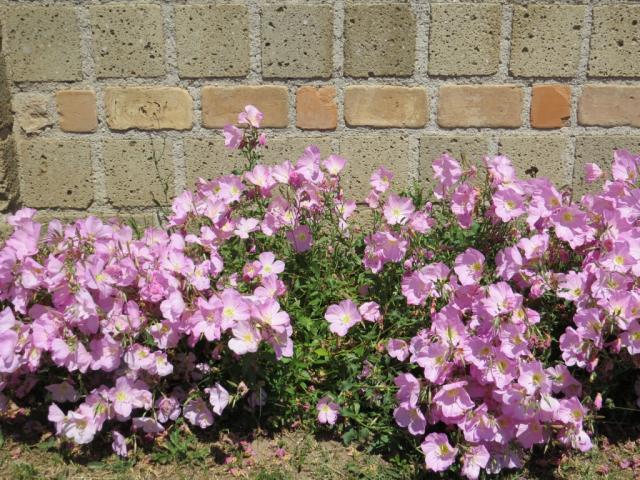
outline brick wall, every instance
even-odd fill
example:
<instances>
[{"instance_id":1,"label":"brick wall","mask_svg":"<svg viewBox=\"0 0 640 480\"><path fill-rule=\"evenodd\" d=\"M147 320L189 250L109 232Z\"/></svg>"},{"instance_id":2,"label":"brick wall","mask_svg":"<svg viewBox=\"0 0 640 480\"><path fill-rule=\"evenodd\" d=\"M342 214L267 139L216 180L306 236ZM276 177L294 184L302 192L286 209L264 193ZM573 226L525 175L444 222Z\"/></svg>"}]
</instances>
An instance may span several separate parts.
<instances>
[{"instance_id":1,"label":"brick wall","mask_svg":"<svg viewBox=\"0 0 640 480\"><path fill-rule=\"evenodd\" d=\"M266 157L268 163L296 158L306 144L317 144L324 153L335 151L350 159L348 182L353 194L363 193L370 171L382 162L395 170L402 181L418 178L429 182L431 161L444 150L477 162L484 153L510 155L521 173L532 169L583 192L582 166L586 161L606 165L615 146L640 150L640 3L633 1L474 1L464 2L408 1L192 1L106 2L94 1L0 1L1 43L10 82L5 81L5 64L0 60L0 167L0 208L7 210L19 190L19 204L42 209L41 217L80 215L85 210L104 216L116 213L147 219L154 203L193 185L195 178L228 172L240 159L224 149L218 128L232 121L245 103L253 103L265 112L265 124L271 137ZM9 92L14 113L13 126L8 112Z\"/></svg>"}]
</instances>

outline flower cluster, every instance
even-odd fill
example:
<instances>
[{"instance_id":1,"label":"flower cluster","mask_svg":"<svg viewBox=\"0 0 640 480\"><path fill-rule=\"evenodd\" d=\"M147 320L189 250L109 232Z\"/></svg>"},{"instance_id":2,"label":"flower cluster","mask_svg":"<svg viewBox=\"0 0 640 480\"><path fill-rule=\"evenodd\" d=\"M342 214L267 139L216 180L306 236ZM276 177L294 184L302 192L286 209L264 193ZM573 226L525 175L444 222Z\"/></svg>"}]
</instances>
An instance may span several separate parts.
<instances>
[{"instance_id":1,"label":"flower cluster","mask_svg":"<svg viewBox=\"0 0 640 480\"><path fill-rule=\"evenodd\" d=\"M3 411L37 391L47 398L50 420L59 436L80 444L89 443L101 430L111 432L114 452L125 457L133 438L158 436L180 421L204 428L245 397L245 408L264 407L270 379L293 404L325 427L345 431L350 420L371 411L373 420L358 436L367 439L394 407L392 420L420 444L427 468L437 472L451 468L470 479L522 465L525 452L552 441L581 450L589 450L592 413L603 405L592 378L605 379L620 363L636 368L640 346L640 158L622 150L615 152L612 173L600 191L577 200L545 179L518 179L508 157L485 157L484 168L466 167L446 153L433 162L435 184L431 196L392 189L394 174L382 166L372 174L366 199L348 199L340 177L347 161L335 154L323 159L318 148L310 145L297 160L270 165L260 164L260 152L269 145L259 129L263 114L249 105L238 117L239 126L226 126L223 131L226 147L240 151L247 161L244 171L198 182L195 191L186 191L175 197L165 226L139 232L117 221L105 222L91 216L67 225L52 220L45 233L29 208L8 217L13 232L0 249L0 406ZM291 358L257 381L265 353L271 359ZM585 172L588 182L600 181L605 173L590 163Z\"/></svg>"}]
</instances>

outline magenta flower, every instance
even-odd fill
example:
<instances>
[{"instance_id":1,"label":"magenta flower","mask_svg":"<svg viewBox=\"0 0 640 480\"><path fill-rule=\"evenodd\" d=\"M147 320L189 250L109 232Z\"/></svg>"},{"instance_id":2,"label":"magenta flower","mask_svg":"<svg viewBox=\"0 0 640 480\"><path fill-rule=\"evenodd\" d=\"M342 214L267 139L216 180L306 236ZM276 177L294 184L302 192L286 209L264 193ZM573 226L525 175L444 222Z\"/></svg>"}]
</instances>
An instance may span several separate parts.
<instances>
[{"instance_id":1,"label":"magenta flower","mask_svg":"<svg viewBox=\"0 0 640 480\"><path fill-rule=\"evenodd\" d=\"M332 402L330 398L326 396L320 399L316 407L318 412L317 419L319 423L333 425L336 423L338 416L340 407L336 402Z\"/></svg>"},{"instance_id":2,"label":"magenta flower","mask_svg":"<svg viewBox=\"0 0 640 480\"><path fill-rule=\"evenodd\" d=\"M344 300L338 304L329 306L325 314L325 318L329 323L329 330L339 336L345 336L350 328L362 320L362 318L355 304L350 300Z\"/></svg>"},{"instance_id":3,"label":"magenta flower","mask_svg":"<svg viewBox=\"0 0 640 480\"><path fill-rule=\"evenodd\" d=\"M300 225L295 228L287 233L287 238L291 243L297 253L301 253L309 250L313 244L313 240L311 230L309 226L305 225Z\"/></svg>"},{"instance_id":4,"label":"magenta flower","mask_svg":"<svg viewBox=\"0 0 640 480\"><path fill-rule=\"evenodd\" d=\"M447 435L440 433L430 433L421 444L421 448L425 455L425 461L427 469L438 472L447 470L454 462L458 451L458 449L451 446L448 441Z\"/></svg>"}]
</instances>

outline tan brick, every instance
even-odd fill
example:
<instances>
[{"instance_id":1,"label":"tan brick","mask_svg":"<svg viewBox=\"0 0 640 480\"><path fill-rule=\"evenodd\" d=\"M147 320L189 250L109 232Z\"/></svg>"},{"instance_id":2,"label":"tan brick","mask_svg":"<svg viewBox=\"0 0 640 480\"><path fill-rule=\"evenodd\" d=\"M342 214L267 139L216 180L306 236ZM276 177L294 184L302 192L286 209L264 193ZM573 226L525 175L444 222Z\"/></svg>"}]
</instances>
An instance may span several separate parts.
<instances>
[{"instance_id":1,"label":"tan brick","mask_svg":"<svg viewBox=\"0 0 640 480\"><path fill-rule=\"evenodd\" d=\"M110 4L89 6L92 32L96 75L100 78L129 77L157 77L165 74L165 44L163 28L163 14L161 5L137 4L130 5L124 4Z\"/></svg>"},{"instance_id":2,"label":"tan brick","mask_svg":"<svg viewBox=\"0 0 640 480\"><path fill-rule=\"evenodd\" d=\"M273 138L268 140L267 147L263 154L263 162L269 164L280 164L286 160L294 162L303 154L305 149L312 145L317 146L320 150L323 159L332 154L331 139L325 136L317 137L303 137L297 136L295 137L283 137Z\"/></svg>"},{"instance_id":3,"label":"tan brick","mask_svg":"<svg viewBox=\"0 0 640 480\"><path fill-rule=\"evenodd\" d=\"M560 128L567 125L570 119L571 107L571 88L569 85L557 84L542 84L533 86L532 91L530 119L532 128L545 129Z\"/></svg>"},{"instance_id":4,"label":"tan brick","mask_svg":"<svg viewBox=\"0 0 640 480\"><path fill-rule=\"evenodd\" d=\"M21 202L26 206L37 208L86 208L92 203L93 196L91 146L89 142L70 140L34 139L22 141L19 145L20 157L20 173L21 181L20 194Z\"/></svg>"},{"instance_id":5,"label":"tan brick","mask_svg":"<svg viewBox=\"0 0 640 480\"><path fill-rule=\"evenodd\" d=\"M599 181L592 184L587 184L585 180L584 167L585 163L594 163L600 166L606 174L610 174L614 150L619 149L625 149L635 153L640 153L640 135L580 135L576 136L575 147L575 162L573 172L573 182L574 194L573 198L579 200L582 195L589 192L597 192L601 187L603 182Z\"/></svg>"},{"instance_id":6,"label":"tan brick","mask_svg":"<svg viewBox=\"0 0 640 480\"><path fill-rule=\"evenodd\" d=\"M562 135L518 135L514 136L504 136L499 139L498 149L500 154L507 155L512 161L519 178L544 177L549 178L558 188L572 184L573 160L570 153L569 137Z\"/></svg>"},{"instance_id":7,"label":"tan brick","mask_svg":"<svg viewBox=\"0 0 640 480\"><path fill-rule=\"evenodd\" d=\"M112 206L117 207L138 207L155 206L154 199L161 204L169 204L174 194L173 165L172 158L172 144L171 140L157 138L152 140L126 139L111 139L103 141L103 156L106 179L107 196ZM167 187L166 193L164 189L165 183Z\"/></svg>"},{"instance_id":8,"label":"tan brick","mask_svg":"<svg viewBox=\"0 0 640 480\"><path fill-rule=\"evenodd\" d=\"M431 167L433 161L440 157L443 153L447 152L465 165L481 165L483 157L488 154L489 146L489 137L481 135L429 135L420 136L419 159L419 172L418 177L422 184L424 186L433 184L433 170Z\"/></svg>"},{"instance_id":9,"label":"tan brick","mask_svg":"<svg viewBox=\"0 0 640 480\"><path fill-rule=\"evenodd\" d=\"M336 91L335 87L331 86L315 87L309 85L298 88L296 96L296 124L298 128L310 130L334 130L337 126L337 118Z\"/></svg>"},{"instance_id":10,"label":"tan brick","mask_svg":"<svg viewBox=\"0 0 640 480\"><path fill-rule=\"evenodd\" d=\"M344 69L345 75L356 77L385 76L408 76L413 75L415 56L416 19L410 5L395 3L372 5L365 3L358 3L346 7L344 25Z\"/></svg>"},{"instance_id":11,"label":"tan brick","mask_svg":"<svg viewBox=\"0 0 640 480\"><path fill-rule=\"evenodd\" d=\"M14 5L5 9L5 26L6 42L5 51L14 81L73 81L82 79L82 67L80 45L80 35L74 6L32 6Z\"/></svg>"},{"instance_id":12,"label":"tan brick","mask_svg":"<svg viewBox=\"0 0 640 480\"><path fill-rule=\"evenodd\" d=\"M340 141L339 154L348 161L342 178L346 193L349 197L360 201L364 200L370 189L369 181L371 174L381 166L391 170L395 175L392 185L394 191L398 192L409 186L409 180L414 176L409 163L409 148L407 136L392 135L359 135L342 137Z\"/></svg>"},{"instance_id":13,"label":"tan brick","mask_svg":"<svg viewBox=\"0 0 640 480\"><path fill-rule=\"evenodd\" d=\"M12 97L12 110L15 114L15 120L18 125L25 133L29 134L34 133L47 127L52 125L53 123L48 111L49 98L47 95L36 93L18 93Z\"/></svg>"},{"instance_id":14,"label":"tan brick","mask_svg":"<svg viewBox=\"0 0 640 480\"><path fill-rule=\"evenodd\" d=\"M332 72L333 40L333 8L329 5L309 5L280 4L271 6L264 6L261 11L262 59L262 73L265 78L329 78Z\"/></svg>"},{"instance_id":15,"label":"tan brick","mask_svg":"<svg viewBox=\"0 0 640 480\"><path fill-rule=\"evenodd\" d=\"M578 123L587 126L602 126L606 127L617 126L625 126L640 127L640 86L615 85L611 84L595 85L591 84L583 86L578 106Z\"/></svg>"},{"instance_id":16,"label":"tan brick","mask_svg":"<svg viewBox=\"0 0 640 480\"><path fill-rule=\"evenodd\" d=\"M245 5L187 5L175 7L176 40L178 68L180 76L185 78L208 77L239 77L246 76L249 71L249 36L248 11Z\"/></svg>"},{"instance_id":17,"label":"tan brick","mask_svg":"<svg viewBox=\"0 0 640 480\"><path fill-rule=\"evenodd\" d=\"M440 88L438 108L438 124L444 128L469 127L516 128L522 125L521 117L523 92L521 87L512 85L445 85Z\"/></svg>"},{"instance_id":18,"label":"tan brick","mask_svg":"<svg viewBox=\"0 0 640 480\"><path fill-rule=\"evenodd\" d=\"M511 73L515 76L560 77L572 77L576 75L580 56L581 32L586 7L582 5L537 5L514 6L510 67Z\"/></svg>"},{"instance_id":19,"label":"tan brick","mask_svg":"<svg viewBox=\"0 0 640 480\"><path fill-rule=\"evenodd\" d=\"M345 120L349 126L394 127L405 127L416 128L423 127L428 121L428 101L426 89L422 87L382 86L362 86L348 86L345 90L344 104Z\"/></svg>"},{"instance_id":20,"label":"tan brick","mask_svg":"<svg viewBox=\"0 0 640 480\"><path fill-rule=\"evenodd\" d=\"M488 75L496 73L498 69L499 59L501 24L501 6L497 4L474 4L464 3L460 4L432 3L431 8L431 14L429 44L428 70L430 75Z\"/></svg>"},{"instance_id":21,"label":"tan brick","mask_svg":"<svg viewBox=\"0 0 640 480\"><path fill-rule=\"evenodd\" d=\"M96 96L94 91L88 90L63 90L56 93L56 101L60 127L62 131L81 133L95 132L97 128L97 119Z\"/></svg>"},{"instance_id":22,"label":"tan brick","mask_svg":"<svg viewBox=\"0 0 640 480\"><path fill-rule=\"evenodd\" d=\"M191 129L193 121L193 101L187 90L176 87L107 87L104 98L108 126L114 130L140 129L145 130L171 129L180 130Z\"/></svg>"},{"instance_id":23,"label":"tan brick","mask_svg":"<svg viewBox=\"0 0 640 480\"><path fill-rule=\"evenodd\" d=\"M587 75L595 77L640 77L640 50L639 46L640 16L640 5L636 4L610 4L593 7L593 29L590 40L590 55Z\"/></svg>"},{"instance_id":24,"label":"tan brick","mask_svg":"<svg viewBox=\"0 0 640 480\"><path fill-rule=\"evenodd\" d=\"M263 112L264 116L261 127L285 128L288 124L288 99L287 86L276 86L262 85L260 86L203 86L201 99L202 109L202 123L205 128L220 128L227 124L236 124L238 113L243 111L245 106L249 104L253 105Z\"/></svg>"}]
</instances>

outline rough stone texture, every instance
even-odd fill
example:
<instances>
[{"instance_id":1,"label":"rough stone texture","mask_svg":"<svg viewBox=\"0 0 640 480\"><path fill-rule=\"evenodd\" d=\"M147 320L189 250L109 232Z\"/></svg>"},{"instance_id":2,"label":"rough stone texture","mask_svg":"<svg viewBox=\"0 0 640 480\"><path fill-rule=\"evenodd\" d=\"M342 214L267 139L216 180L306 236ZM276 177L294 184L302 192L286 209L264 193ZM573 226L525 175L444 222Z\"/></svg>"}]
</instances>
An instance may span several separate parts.
<instances>
[{"instance_id":1,"label":"rough stone texture","mask_svg":"<svg viewBox=\"0 0 640 480\"><path fill-rule=\"evenodd\" d=\"M100 78L127 77L157 77L165 74L165 43L163 29L162 7L158 5L140 4L131 5L117 4L90 6L90 12L96 75Z\"/></svg>"},{"instance_id":2,"label":"rough stone texture","mask_svg":"<svg viewBox=\"0 0 640 480\"><path fill-rule=\"evenodd\" d=\"M13 123L13 117L11 109L11 97L7 75L6 63L0 51L0 139L5 138L11 131L11 127ZM0 29L0 39L2 32Z\"/></svg>"},{"instance_id":3,"label":"rough stone texture","mask_svg":"<svg viewBox=\"0 0 640 480\"><path fill-rule=\"evenodd\" d=\"M196 138L189 138L184 140L184 155L186 171L186 181L185 188L189 190L193 189L198 178L212 179L225 174L230 174L233 170L241 168L243 160L239 152L230 150L224 146L224 139L217 135L213 137L204 139Z\"/></svg>"},{"instance_id":4,"label":"rough stone texture","mask_svg":"<svg viewBox=\"0 0 640 480\"><path fill-rule=\"evenodd\" d=\"M104 100L108 126L114 130L140 129L145 130L172 129L180 130L191 129L193 122L193 101L187 90L176 87L107 87L105 93Z\"/></svg>"},{"instance_id":5,"label":"rough stone texture","mask_svg":"<svg viewBox=\"0 0 640 480\"><path fill-rule=\"evenodd\" d=\"M142 207L154 205L154 198L161 204L169 204L174 195L173 167L171 158L172 154L172 141L165 139L144 140L134 139L110 139L103 142L103 158L106 177L106 188L109 201L115 207ZM166 199L163 185L166 181L168 188Z\"/></svg>"},{"instance_id":6,"label":"rough stone texture","mask_svg":"<svg viewBox=\"0 0 640 480\"><path fill-rule=\"evenodd\" d=\"M489 137L480 135L458 135L454 136L444 135L425 135L420 138L419 161L419 168L418 177L420 181L430 185L433 183L433 170L431 167L432 162L439 157L445 152L447 152L460 161L464 160L463 164L468 165L480 165L484 156L488 154L489 146Z\"/></svg>"},{"instance_id":7,"label":"rough stone texture","mask_svg":"<svg viewBox=\"0 0 640 480\"><path fill-rule=\"evenodd\" d=\"M559 5L535 5L515 6L513 17L510 71L515 76L532 77L572 77L576 75L579 62L581 39L581 33L586 7L582 5Z\"/></svg>"},{"instance_id":8,"label":"rough stone texture","mask_svg":"<svg viewBox=\"0 0 640 480\"><path fill-rule=\"evenodd\" d=\"M305 149L311 145L317 146L320 150L323 159L333 153L331 146L331 139L328 137L280 137L274 138L268 141L267 148L264 152L264 162L270 164L279 164L287 160L294 162L302 155Z\"/></svg>"},{"instance_id":9,"label":"rough stone texture","mask_svg":"<svg viewBox=\"0 0 640 480\"><path fill-rule=\"evenodd\" d=\"M316 5L274 5L263 7L261 13L262 61L262 73L264 78L327 78L331 76L332 70L333 38L333 8L329 5L324 6Z\"/></svg>"},{"instance_id":10,"label":"rough stone texture","mask_svg":"<svg viewBox=\"0 0 640 480\"><path fill-rule=\"evenodd\" d=\"M37 93L18 93L13 97L12 104L12 110L15 114L15 120L18 125L25 133L30 134L43 129L53 124L53 122L49 115L48 109L49 97L45 95Z\"/></svg>"},{"instance_id":11,"label":"rough stone texture","mask_svg":"<svg viewBox=\"0 0 640 480\"><path fill-rule=\"evenodd\" d=\"M5 10L5 18L6 42L5 51L11 71L11 76L14 81L67 81L80 80L82 76L82 67L80 45L80 34L74 8L70 6L21 6L15 5Z\"/></svg>"},{"instance_id":12,"label":"rough stone texture","mask_svg":"<svg viewBox=\"0 0 640 480\"><path fill-rule=\"evenodd\" d=\"M609 172L613 158L613 153L615 149L625 149L636 153L640 153L640 135L580 135L576 137L575 150L575 162L573 172L574 199L579 199L584 193L597 191L602 184L602 181L589 185L585 182L584 167L585 163L595 163L599 165L604 172Z\"/></svg>"},{"instance_id":13,"label":"rough stone texture","mask_svg":"<svg viewBox=\"0 0 640 480\"><path fill-rule=\"evenodd\" d=\"M596 77L607 77L611 76L628 77L636 77L640 75L640 5L626 4L608 4L594 7L593 12L593 25L590 43L590 55L588 67L588 75Z\"/></svg>"},{"instance_id":14,"label":"rough stone texture","mask_svg":"<svg viewBox=\"0 0 640 480\"><path fill-rule=\"evenodd\" d=\"M20 176L21 180L20 195L21 201L25 206L37 208L86 208L91 204L93 197L91 146L89 142L72 140L34 139L22 141L19 145L20 157Z\"/></svg>"},{"instance_id":15,"label":"rough stone texture","mask_svg":"<svg viewBox=\"0 0 640 480\"><path fill-rule=\"evenodd\" d=\"M625 126L640 127L640 86L610 85L584 85L578 106L578 124L589 126Z\"/></svg>"},{"instance_id":16,"label":"rough stone texture","mask_svg":"<svg viewBox=\"0 0 640 480\"><path fill-rule=\"evenodd\" d=\"M392 185L394 191L398 192L409 185L409 179L413 177L413 173L410 169L408 159L409 149L407 137L396 135L364 135L360 136L346 136L341 138L338 153L348 161L342 177L347 195L359 201L363 201L370 189L369 181L371 174L382 165L393 171L395 175Z\"/></svg>"},{"instance_id":17,"label":"rough stone texture","mask_svg":"<svg viewBox=\"0 0 640 480\"><path fill-rule=\"evenodd\" d=\"M0 139L0 211L4 211L10 208L13 204L17 196L19 188L18 167L15 152L15 143L12 137L4 139Z\"/></svg>"},{"instance_id":18,"label":"rough stone texture","mask_svg":"<svg viewBox=\"0 0 640 480\"><path fill-rule=\"evenodd\" d=\"M314 86L305 86L298 88L296 95L296 127L307 130L334 130L337 126L337 117L336 90L334 86L312 87Z\"/></svg>"},{"instance_id":19,"label":"rough stone texture","mask_svg":"<svg viewBox=\"0 0 640 480\"><path fill-rule=\"evenodd\" d=\"M413 74L414 70L415 53L416 19L410 5L398 3L371 5L363 3L346 6L344 25L344 75L356 77L383 76L408 76Z\"/></svg>"},{"instance_id":20,"label":"rough stone texture","mask_svg":"<svg viewBox=\"0 0 640 480\"><path fill-rule=\"evenodd\" d=\"M513 128L520 127L522 123L521 114L523 93L521 87L512 85L445 85L440 88L438 111L438 124L444 128L469 127L494 127Z\"/></svg>"},{"instance_id":21,"label":"rough stone texture","mask_svg":"<svg viewBox=\"0 0 640 480\"><path fill-rule=\"evenodd\" d=\"M560 128L565 126L569 123L571 112L571 87L568 85L556 84L542 84L533 86L532 91L530 119L532 128L545 129Z\"/></svg>"},{"instance_id":22,"label":"rough stone texture","mask_svg":"<svg viewBox=\"0 0 640 480\"><path fill-rule=\"evenodd\" d=\"M260 86L203 86L201 98L203 126L207 128L221 128L228 124L235 124L239 113L244 110L245 105L252 104L265 114L261 126L267 127L282 128L288 126L288 96L287 87L262 85Z\"/></svg>"},{"instance_id":23,"label":"rough stone texture","mask_svg":"<svg viewBox=\"0 0 640 480\"><path fill-rule=\"evenodd\" d=\"M56 92L56 100L59 123L61 130L68 132L83 133L95 132L98 124L97 118L96 97L95 92L91 90L64 90Z\"/></svg>"},{"instance_id":24,"label":"rough stone texture","mask_svg":"<svg viewBox=\"0 0 640 480\"><path fill-rule=\"evenodd\" d=\"M499 61L501 25L501 6L497 4L457 4L435 3L431 5L431 14L428 67L429 75L489 75L497 72Z\"/></svg>"},{"instance_id":25,"label":"rough stone texture","mask_svg":"<svg viewBox=\"0 0 640 480\"><path fill-rule=\"evenodd\" d=\"M428 120L428 101L427 92L424 87L378 86L360 86L346 86L344 97L344 113L346 123L350 126L395 127L402 127L417 128L425 126Z\"/></svg>"},{"instance_id":26,"label":"rough stone texture","mask_svg":"<svg viewBox=\"0 0 640 480\"><path fill-rule=\"evenodd\" d=\"M534 176L538 178L547 177L558 187L572 184L573 160L570 155L569 137L561 135L518 135L516 136L504 136L499 139L498 149L500 154L505 154L512 160L518 176L522 178L530 178Z\"/></svg>"},{"instance_id":27,"label":"rough stone texture","mask_svg":"<svg viewBox=\"0 0 640 480\"><path fill-rule=\"evenodd\" d=\"M249 71L249 33L248 12L246 6L240 5L188 5L175 7L176 41L178 68L180 76L185 78L208 77L239 77L246 76Z\"/></svg>"}]
</instances>

